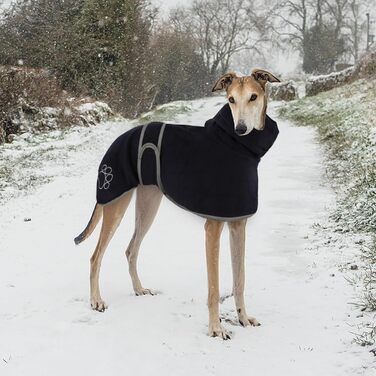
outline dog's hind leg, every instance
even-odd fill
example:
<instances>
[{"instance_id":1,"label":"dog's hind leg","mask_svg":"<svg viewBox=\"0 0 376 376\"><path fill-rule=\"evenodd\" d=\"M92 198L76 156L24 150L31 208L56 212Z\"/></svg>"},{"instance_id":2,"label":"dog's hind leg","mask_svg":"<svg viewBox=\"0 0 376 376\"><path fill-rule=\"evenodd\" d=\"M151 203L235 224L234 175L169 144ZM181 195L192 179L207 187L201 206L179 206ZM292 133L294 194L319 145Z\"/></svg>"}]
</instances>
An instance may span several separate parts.
<instances>
[{"instance_id":1,"label":"dog's hind leg","mask_svg":"<svg viewBox=\"0 0 376 376\"><path fill-rule=\"evenodd\" d=\"M90 277L91 299L91 305L92 309L102 312L106 309L106 303L102 300L99 287L99 273L102 259L105 251L111 239L122 219L131 199L133 191L132 191L125 194L120 198L104 206L103 207L103 220L99 239L94 252L90 260L91 264Z\"/></svg>"},{"instance_id":2,"label":"dog's hind leg","mask_svg":"<svg viewBox=\"0 0 376 376\"><path fill-rule=\"evenodd\" d=\"M163 194L157 186L151 185L147 185L143 186L141 185L137 187L136 207L135 230L129 245L126 251L126 255L129 265L129 271L132 281L134 291L136 295L144 295L149 294L154 295L150 289L143 288L137 272L137 260L140 246L143 239L147 232L150 228L160 205L161 199Z\"/></svg>"},{"instance_id":3,"label":"dog's hind leg","mask_svg":"<svg viewBox=\"0 0 376 376\"><path fill-rule=\"evenodd\" d=\"M213 337L219 336L225 340L230 338L229 334L224 330L220 323L219 312L219 257L220 237L224 223L220 221L208 219L205 224L206 238L206 252L207 264L208 286L208 298L209 320L209 335Z\"/></svg>"},{"instance_id":4,"label":"dog's hind leg","mask_svg":"<svg viewBox=\"0 0 376 376\"><path fill-rule=\"evenodd\" d=\"M252 325L256 326L260 325L256 319L247 315L244 300L245 276L245 241L246 219L244 219L228 223L230 231L230 242L233 276L233 292L236 308L238 315L239 321L242 326Z\"/></svg>"}]
</instances>

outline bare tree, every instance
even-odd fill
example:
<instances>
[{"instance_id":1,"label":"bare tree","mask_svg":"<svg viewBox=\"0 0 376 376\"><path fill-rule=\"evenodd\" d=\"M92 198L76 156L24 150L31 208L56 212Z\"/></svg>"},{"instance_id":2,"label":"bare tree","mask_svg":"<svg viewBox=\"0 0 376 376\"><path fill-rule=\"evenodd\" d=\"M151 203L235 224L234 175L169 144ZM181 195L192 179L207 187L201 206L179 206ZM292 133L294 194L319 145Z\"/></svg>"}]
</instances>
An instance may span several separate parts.
<instances>
[{"instance_id":1,"label":"bare tree","mask_svg":"<svg viewBox=\"0 0 376 376\"><path fill-rule=\"evenodd\" d=\"M317 27L321 28L323 25L324 1L326 0L313 0L314 13L315 17L315 23Z\"/></svg>"},{"instance_id":2,"label":"bare tree","mask_svg":"<svg viewBox=\"0 0 376 376\"><path fill-rule=\"evenodd\" d=\"M349 6L350 10L346 19L345 28L348 32L348 37L349 49L353 58L356 63L359 57L359 53L361 49L362 36L362 34L364 38L365 32L365 27L366 23L365 16L366 11L370 8L371 5L370 1L364 0L350 0Z\"/></svg>"},{"instance_id":3,"label":"bare tree","mask_svg":"<svg viewBox=\"0 0 376 376\"><path fill-rule=\"evenodd\" d=\"M337 39L345 38L346 46L345 58L348 59L354 58L355 63L358 59L362 37L365 32L365 14L374 4L372 0L325 0L325 5L329 16L328 20L335 25L335 34Z\"/></svg>"},{"instance_id":4,"label":"bare tree","mask_svg":"<svg viewBox=\"0 0 376 376\"><path fill-rule=\"evenodd\" d=\"M204 61L209 72L213 75L218 71L222 73L229 68L230 60L235 54L245 50L251 49L258 54L263 54L259 45L270 40L266 32L268 23L260 22L260 14L256 8L255 3L250 0L195 0L190 8L186 9L179 8L174 10L171 15L171 21L174 27L180 32L185 32L191 34L196 42L198 50Z\"/></svg>"},{"instance_id":5,"label":"bare tree","mask_svg":"<svg viewBox=\"0 0 376 376\"><path fill-rule=\"evenodd\" d=\"M339 37L344 26L346 15L348 14L349 10L350 0L324 0L324 3L329 14L331 20L334 21L335 27L335 34L338 38Z\"/></svg>"},{"instance_id":6,"label":"bare tree","mask_svg":"<svg viewBox=\"0 0 376 376\"><path fill-rule=\"evenodd\" d=\"M280 3L281 12L277 15L282 21L280 28L280 35L287 37L291 41L297 43L301 46L305 44L305 37L308 30L313 26L320 28L330 24L335 25L336 35L340 35L341 29L343 27L346 14L350 0L287 0Z\"/></svg>"},{"instance_id":7,"label":"bare tree","mask_svg":"<svg viewBox=\"0 0 376 376\"><path fill-rule=\"evenodd\" d=\"M277 16L281 22L279 28L279 35L286 38L290 42L301 49L302 46L304 45L306 33L309 27L309 4L307 0L290 0L280 3L280 12Z\"/></svg>"}]
</instances>

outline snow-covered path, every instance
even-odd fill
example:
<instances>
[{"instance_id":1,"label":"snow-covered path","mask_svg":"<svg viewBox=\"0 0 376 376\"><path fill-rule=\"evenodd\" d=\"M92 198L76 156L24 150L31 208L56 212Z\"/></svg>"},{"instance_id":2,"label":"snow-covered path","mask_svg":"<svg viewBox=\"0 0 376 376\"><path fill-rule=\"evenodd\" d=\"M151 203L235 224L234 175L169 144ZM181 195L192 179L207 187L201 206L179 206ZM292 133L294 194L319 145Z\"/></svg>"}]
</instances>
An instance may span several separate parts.
<instances>
[{"instance_id":1,"label":"snow-covered path","mask_svg":"<svg viewBox=\"0 0 376 376\"><path fill-rule=\"evenodd\" d=\"M144 286L162 292L156 296L137 297L133 295L124 252L133 230L133 208L129 209L104 258L101 273L102 294L110 308L103 314L92 311L89 306L89 259L97 239L98 229L90 239L78 247L74 246L73 239L86 225L94 205L96 172L98 162L112 140L127 128L128 124L113 123L91 131L93 140L65 155L66 163L45 162L55 178L32 194L16 198L1 206L0 218L0 375L161 375L290 375L324 375L373 375L371 369L366 370L361 367L371 361L369 354L352 343L352 328L357 312L349 304L353 291L338 269L341 254L328 254L312 245L316 239L310 226L325 219L327 207L333 199L331 192L323 183L320 150L310 129L293 127L279 120L280 136L276 143L260 164L260 201L258 214L249 221L247 244L246 302L250 314L256 316L263 326L256 328L243 328L235 324L236 315L232 299L227 299L221 307L224 325L234 334L231 342L207 337L206 278L203 220L176 207L165 199L156 220L141 249L139 269ZM219 97L192 102L192 112L174 116L176 121L199 124L214 114L223 102ZM231 291L231 273L227 229L222 238L221 261L221 290L224 294Z\"/></svg>"}]
</instances>

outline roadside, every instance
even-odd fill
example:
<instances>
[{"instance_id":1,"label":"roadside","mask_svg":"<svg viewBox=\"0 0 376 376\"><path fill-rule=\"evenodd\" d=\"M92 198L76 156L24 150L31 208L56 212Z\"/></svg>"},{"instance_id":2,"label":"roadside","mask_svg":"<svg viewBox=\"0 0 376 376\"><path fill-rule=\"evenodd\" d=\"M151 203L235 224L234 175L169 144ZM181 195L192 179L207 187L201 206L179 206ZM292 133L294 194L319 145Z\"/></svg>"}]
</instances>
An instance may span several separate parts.
<instances>
[{"instance_id":1,"label":"roadside","mask_svg":"<svg viewBox=\"0 0 376 376\"><path fill-rule=\"evenodd\" d=\"M376 79L369 78L358 80L352 83L315 96L308 97L291 103L281 108L280 113L283 117L293 120L296 125L307 125L317 129L317 137L324 146L326 174L336 195L336 205L330 213L330 218L323 231L323 240L328 250L340 247L351 253L355 252L358 256L351 260L345 268L352 270L348 274L348 279L357 288L357 293L351 301L359 310L359 314L363 319L359 326L353 330L358 343L364 346L370 345L370 350L374 351L376 328L376 201L376 108L375 104L376 88Z\"/></svg>"}]
</instances>

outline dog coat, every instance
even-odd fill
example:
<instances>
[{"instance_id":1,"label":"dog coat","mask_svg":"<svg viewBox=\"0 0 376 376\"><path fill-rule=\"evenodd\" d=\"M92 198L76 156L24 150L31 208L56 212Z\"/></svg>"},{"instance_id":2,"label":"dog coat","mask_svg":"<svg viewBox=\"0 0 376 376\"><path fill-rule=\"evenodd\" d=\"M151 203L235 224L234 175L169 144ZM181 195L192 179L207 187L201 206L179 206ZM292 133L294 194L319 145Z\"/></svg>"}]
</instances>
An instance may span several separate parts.
<instances>
[{"instance_id":1,"label":"dog coat","mask_svg":"<svg viewBox=\"0 0 376 376\"><path fill-rule=\"evenodd\" d=\"M235 133L233 118L230 108L227 103L214 117L206 122L204 127L153 122L145 125L135 127L117 138L106 153L99 167L97 186L97 202L105 205L140 185L157 185L167 198L179 206L203 217L224 220L232 220L249 217L256 212L258 204L258 181L257 168L261 157L267 152L274 142L279 132L276 122L266 115L264 129L260 131L255 129L245 136L239 136Z\"/></svg>"}]
</instances>

